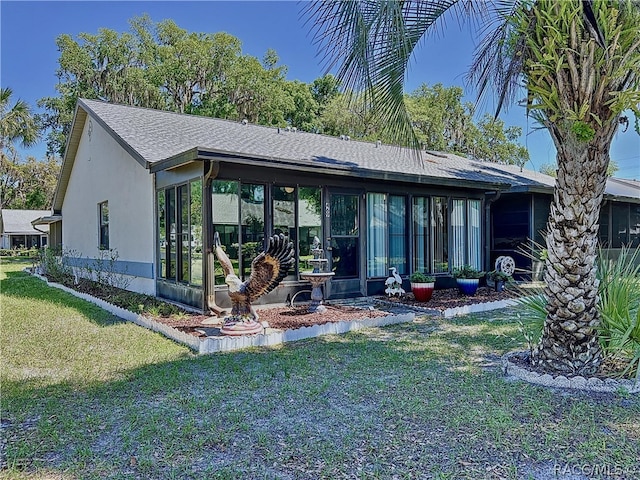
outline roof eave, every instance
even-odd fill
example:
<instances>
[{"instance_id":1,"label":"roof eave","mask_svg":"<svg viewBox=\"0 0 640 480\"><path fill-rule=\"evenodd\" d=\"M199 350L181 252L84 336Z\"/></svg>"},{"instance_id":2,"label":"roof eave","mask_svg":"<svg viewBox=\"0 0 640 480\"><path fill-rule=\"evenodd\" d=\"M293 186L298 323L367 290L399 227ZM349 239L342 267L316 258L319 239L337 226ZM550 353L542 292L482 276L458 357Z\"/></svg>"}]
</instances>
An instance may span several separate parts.
<instances>
[{"instance_id":1,"label":"roof eave","mask_svg":"<svg viewBox=\"0 0 640 480\"><path fill-rule=\"evenodd\" d=\"M404 173L373 170L359 167L331 164L330 166L320 164L307 160L296 162L268 156L247 156L237 152L232 152L202 148L194 148L171 157L151 164L149 169L152 173L175 168L197 160L230 161L237 164L253 166L263 166L276 167L281 169L314 173L320 173L335 176L351 176L356 175L362 178L410 183L446 186L454 186L479 190L506 190L510 188L510 184L504 183L436 177L425 175L412 175Z\"/></svg>"}]
</instances>

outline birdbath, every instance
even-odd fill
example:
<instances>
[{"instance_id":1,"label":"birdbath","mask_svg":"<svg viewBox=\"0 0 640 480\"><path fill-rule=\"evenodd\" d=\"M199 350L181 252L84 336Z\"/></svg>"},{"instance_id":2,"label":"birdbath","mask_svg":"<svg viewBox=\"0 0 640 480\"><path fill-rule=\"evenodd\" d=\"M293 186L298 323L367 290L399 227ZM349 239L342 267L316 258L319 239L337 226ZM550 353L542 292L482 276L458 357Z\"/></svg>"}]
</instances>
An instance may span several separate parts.
<instances>
[{"instance_id":1,"label":"birdbath","mask_svg":"<svg viewBox=\"0 0 640 480\"><path fill-rule=\"evenodd\" d=\"M321 313L327 310L322 304L323 298L322 285L331 277L336 274L333 272L326 272L325 268L328 262L327 258L322 258L323 250L320 246L319 241L316 236L310 250L314 258L307 260L313 267L313 271L300 274L301 278L310 282L312 286L311 299L311 303L308 309L309 313Z\"/></svg>"}]
</instances>

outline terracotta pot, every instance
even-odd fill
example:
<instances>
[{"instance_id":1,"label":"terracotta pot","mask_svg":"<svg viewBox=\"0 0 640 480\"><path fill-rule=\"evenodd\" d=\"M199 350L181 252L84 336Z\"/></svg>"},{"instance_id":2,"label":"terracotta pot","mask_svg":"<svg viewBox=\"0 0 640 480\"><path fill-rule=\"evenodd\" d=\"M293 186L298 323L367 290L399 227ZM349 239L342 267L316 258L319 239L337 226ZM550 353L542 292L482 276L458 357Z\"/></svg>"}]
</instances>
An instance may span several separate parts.
<instances>
[{"instance_id":1,"label":"terracotta pot","mask_svg":"<svg viewBox=\"0 0 640 480\"><path fill-rule=\"evenodd\" d=\"M458 287L461 293L465 295L471 296L475 295L479 285L479 279L469 279L459 278L456 279Z\"/></svg>"},{"instance_id":2,"label":"terracotta pot","mask_svg":"<svg viewBox=\"0 0 640 480\"><path fill-rule=\"evenodd\" d=\"M415 297L416 301L425 302L429 301L431 298L433 293L435 282L425 283L415 283L411 282L411 290Z\"/></svg>"}]
</instances>

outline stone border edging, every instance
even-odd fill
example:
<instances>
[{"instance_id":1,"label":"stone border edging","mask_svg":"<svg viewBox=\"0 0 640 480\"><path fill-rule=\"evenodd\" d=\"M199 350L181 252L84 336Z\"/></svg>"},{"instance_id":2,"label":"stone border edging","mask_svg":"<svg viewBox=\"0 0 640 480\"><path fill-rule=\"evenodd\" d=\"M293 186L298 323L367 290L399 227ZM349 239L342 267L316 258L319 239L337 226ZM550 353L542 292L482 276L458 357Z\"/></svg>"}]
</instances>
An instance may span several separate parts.
<instances>
[{"instance_id":1,"label":"stone border edging","mask_svg":"<svg viewBox=\"0 0 640 480\"><path fill-rule=\"evenodd\" d=\"M44 277L39 274L28 272L43 281L49 286L62 290L97 306L120 318L159 333L202 354L225 352L260 346L274 346L284 343L330 334L340 334L365 328L380 327L394 324L414 322L415 314L411 313L400 315L388 315L384 317L368 318L350 321L332 322L326 324L290 330L265 329L271 331L267 333L236 337L227 336L198 338L120 307L116 306L96 297L77 291L58 283L50 282Z\"/></svg>"},{"instance_id":2,"label":"stone border edging","mask_svg":"<svg viewBox=\"0 0 640 480\"><path fill-rule=\"evenodd\" d=\"M279 344L331 334L340 334L365 328L380 327L394 324L414 322L415 317L414 313L399 315L388 315L384 317L368 318L350 321L331 322L324 324L290 330L264 329L268 333L234 337L227 336L205 337L200 345L199 353L215 353L262 346L274 346Z\"/></svg>"},{"instance_id":3,"label":"stone border edging","mask_svg":"<svg viewBox=\"0 0 640 480\"><path fill-rule=\"evenodd\" d=\"M528 355L528 352L509 352L502 356L502 365L504 374L513 376L529 383L550 387L563 388L595 392L600 392L613 393L621 391L625 391L630 394L636 394L640 393L640 382L624 379L620 380L609 378L604 380L594 377L586 378L581 376L569 377L561 375L554 377L549 374L543 374L525 369L510 361L510 358L518 356Z\"/></svg>"}]
</instances>

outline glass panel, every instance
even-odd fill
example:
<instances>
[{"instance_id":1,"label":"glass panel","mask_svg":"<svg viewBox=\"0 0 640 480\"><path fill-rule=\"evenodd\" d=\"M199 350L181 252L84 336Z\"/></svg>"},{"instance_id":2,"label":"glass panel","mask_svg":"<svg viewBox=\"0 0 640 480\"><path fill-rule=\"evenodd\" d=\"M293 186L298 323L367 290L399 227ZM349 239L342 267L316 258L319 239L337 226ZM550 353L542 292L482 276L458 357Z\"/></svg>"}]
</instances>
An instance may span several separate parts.
<instances>
[{"instance_id":1,"label":"glass panel","mask_svg":"<svg viewBox=\"0 0 640 480\"><path fill-rule=\"evenodd\" d=\"M465 200L459 199L454 199L452 202L451 223L452 227L452 252L451 256L452 268L460 267L465 265L466 241L465 214Z\"/></svg>"},{"instance_id":2,"label":"glass panel","mask_svg":"<svg viewBox=\"0 0 640 480\"><path fill-rule=\"evenodd\" d=\"M331 225L332 269L336 274L336 278L359 278L359 252L358 205L359 195L337 194L331 195Z\"/></svg>"},{"instance_id":3,"label":"glass panel","mask_svg":"<svg viewBox=\"0 0 640 480\"><path fill-rule=\"evenodd\" d=\"M189 282L189 271L190 261L189 256L190 250L189 207L189 196L188 185L183 186L178 187L179 205L179 212L180 224L178 225L179 231L178 239L180 243L179 247L180 255L178 258L178 275L179 273L178 281L183 282Z\"/></svg>"},{"instance_id":4,"label":"glass panel","mask_svg":"<svg viewBox=\"0 0 640 480\"><path fill-rule=\"evenodd\" d=\"M367 193L367 228L368 232L367 255L367 277L386 277L388 273L387 262L387 240L386 236L387 224L387 216L386 195L377 193Z\"/></svg>"},{"instance_id":5,"label":"glass panel","mask_svg":"<svg viewBox=\"0 0 640 480\"><path fill-rule=\"evenodd\" d=\"M389 198L388 215L389 227L389 267L396 267L399 274L407 274L407 261L406 246L407 242L406 235L406 200L404 196L395 196L391 195Z\"/></svg>"},{"instance_id":6,"label":"glass panel","mask_svg":"<svg viewBox=\"0 0 640 480\"><path fill-rule=\"evenodd\" d=\"M100 214L99 249L109 249L109 213L108 202L104 202L99 205Z\"/></svg>"},{"instance_id":7,"label":"glass panel","mask_svg":"<svg viewBox=\"0 0 640 480\"><path fill-rule=\"evenodd\" d=\"M222 247L234 266L234 270L238 273L239 255L239 205L240 201L239 196L239 183L234 181L214 180L212 183L212 221L214 231L218 232ZM221 268L219 262L215 261L215 285L224 285L225 278Z\"/></svg>"},{"instance_id":8,"label":"glass panel","mask_svg":"<svg viewBox=\"0 0 640 480\"><path fill-rule=\"evenodd\" d=\"M201 286L203 269L202 261L203 257L202 222L202 181L198 180L190 183L190 266L191 277L190 282L192 285Z\"/></svg>"},{"instance_id":9,"label":"glass panel","mask_svg":"<svg viewBox=\"0 0 640 480\"><path fill-rule=\"evenodd\" d=\"M607 248L609 245L609 210L610 206L609 202L603 202L600 212L599 221L599 229L598 236L601 247Z\"/></svg>"},{"instance_id":10,"label":"glass panel","mask_svg":"<svg viewBox=\"0 0 640 480\"><path fill-rule=\"evenodd\" d=\"M447 199L444 197L432 197L431 220L431 225L433 246L432 257L433 273L439 273L448 272L448 262L449 258L448 251L448 216Z\"/></svg>"},{"instance_id":11,"label":"glass panel","mask_svg":"<svg viewBox=\"0 0 640 480\"><path fill-rule=\"evenodd\" d=\"M176 275L176 253L177 233L178 235L176 224L176 195L174 187L167 190L167 221L169 233L169 239L167 243L167 255L169 268L167 274L167 279L175 279Z\"/></svg>"},{"instance_id":12,"label":"glass panel","mask_svg":"<svg viewBox=\"0 0 640 480\"><path fill-rule=\"evenodd\" d=\"M322 227L322 218L321 189L314 187L300 187L298 201L299 258L298 273L310 269L310 265L305 261L312 257L310 250L315 237L320 240L322 248L327 249L323 242Z\"/></svg>"},{"instance_id":13,"label":"glass panel","mask_svg":"<svg viewBox=\"0 0 640 480\"><path fill-rule=\"evenodd\" d=\"M331 236L358 236L358 195L347 195L333 194L331 204Z\"/></svg>"},{"instance_id":14,"label":"glass panel","mask_svg":"<svg viewBox=\"0 0 640 480\"><path fill-rule=\"evenodd\" d=\"M630 247L636 248L640 246L640 205L630 205L631 212L630 213Z\"/></svg>"},{"instance_id":15,"label":"glass panel","mask_svg":"<svg viewBox=\"0 0 640 480\"><path fill-rule=\"evenodd\" d=\"M264 222L265 218L264 207L264 193L265 189L264 185L254 184L241 184L241 217L242 245L241 249L242 255L242 280L247 279L251 272L251 262L263 248L264 234Z\"/></svg>"},{"instance_id":16,"label":"glass panel","mask_svg":"<svg viewBox=\"0 0 640 480\"><path fill-rule=\"evenodd\" d=\"M620 248L624 245L627 245L629 241L629 205L625 204L619 204L614 202L612 205L611 223L612 227L612 248Z\"/></svg>"},{"instance_id":17,"label":"glass panel","mask_svg":"<svg viewBox=\"0 0 640 480\"><path fill-rule=\"evenodd\" d=\"M273 234L284 234L295 246L297 243L295 219L296 221L296 188L292 186L273 186L272 191L272 204ZM297 278L294 267L284 279L293 279Z\"/></svg>"},{"instance_id":18,"label":"glass panel","mask_svg":"<svg viewBox=\"0 0 640 480\"><path fill-rule=\"evenodd\" d=\"M413 270L417 272L430 272L428 258L429 247L428 243L429 239L429 197L413 197L413 225L414 236L413 240L414 258Z\"/></svg>"},{"instance_id":19,"label":"glass panel","mask_svg":"<svg viewBox=\"0 0 640 480\"><path fill-rule=\"evenodd\" d=\"M467 263L478 270L481 270L482 245L481 232L481 202L478 200L468 200L468 213L467 217L468 239L467 243L468 247Z\"/></svg>"},{"instance_id":20,"label":"glass panel","mask_svg":"<svg viewBox=\"0 0 640 480\"><path fill-rule=\"evenodd\" d=\"M158 252L159 258L158 265L160 278L167 278L167 241L166 228L167 224L166 220L165 197L165 191L163 190L157 192L157 214L158 236Z\"/></svg>"},{"instance_id":21,"label":"glass panel","mask_svg":"<svg viewBox=\"0 0 640 480\"><path fill-rule=\"evenodd\" d=\"M335 273L335 278L358 278L359 255L358 237L334 237L332 240L332 268Z\"/></svg>"}]
</instances>

